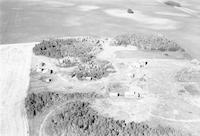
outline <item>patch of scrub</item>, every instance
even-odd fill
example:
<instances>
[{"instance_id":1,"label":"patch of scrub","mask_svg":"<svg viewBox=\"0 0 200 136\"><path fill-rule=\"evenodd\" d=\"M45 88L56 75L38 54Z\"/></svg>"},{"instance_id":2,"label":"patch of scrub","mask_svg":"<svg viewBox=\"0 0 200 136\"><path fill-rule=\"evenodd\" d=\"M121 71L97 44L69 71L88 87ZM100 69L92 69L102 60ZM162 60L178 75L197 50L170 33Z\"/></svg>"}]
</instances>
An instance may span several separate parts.
<instances>
[{"instance_id":1,"label":"patch of scrub","mask_svg":"<svg viewBox=\"0 0 200 136\"><path fill-rule=\"evenodd\" d=\"M189 17L189 15L180 13L166 12L161 12L163 11L158 12L160 11L154 13L157 14L162 15L171 16L184 17Z\"/></svg>"},{"instance_id":2,"label":"patch of scrub","mask_svg":"<svg viewBox=\"0 0 200 136\"><path fill-rule=\"evenodd\" d=\"M89 11L99 9L100 7L93 5L82 5L78 6L79 10L84 11Z\"/></svg>"},{"instance_id":3,"label":"patch of scrub","mask_svg":"<svg viewBox=\"0 0 200 136\"><path fill-rule=\"evenodd\" d=\"M164 18L161 18L145 15L141 12L139 11L134 11L134 14L129 14L125 11L127 10L119 9L108 9L104 11L106 13L111 16L122 18L130 19L146 25L146 27L153 29L176 29L178 26L178 22L168 19Z\"/></svg>"},{"instance_id":4,"label":"patch of scrub","mask_svg":"<svg viewBox=\"0 0 200 136\"><path fill-rule=\"evenodd\" d=\"M198 91L197 87L193 85L188 85L184 86L185 90L193 96L198 95L200 95L200 91Z\"/></svg>"},{"instance_id":5,"label":"patch of scrub","mask_svg":"<svg viewBox=\"0 0 200 136\"><path fill-rule=\"evenodd\" d=\"M177 2L173 1L168 1L164 2L166 5L174 7L181 7L181 4Z\"/></svg>"}]
</instances>

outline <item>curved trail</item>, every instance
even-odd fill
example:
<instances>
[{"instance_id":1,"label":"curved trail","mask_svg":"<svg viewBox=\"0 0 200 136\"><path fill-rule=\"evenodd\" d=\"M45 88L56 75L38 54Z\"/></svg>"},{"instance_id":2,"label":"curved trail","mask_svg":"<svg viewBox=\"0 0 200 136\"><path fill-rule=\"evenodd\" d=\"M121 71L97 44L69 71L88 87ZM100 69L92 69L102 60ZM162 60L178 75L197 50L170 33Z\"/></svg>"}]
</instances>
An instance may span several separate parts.
<instances>
[{"instance_id":1,"label":"curved trail","mask_svg":"<svg viewBox=\"0 0 200 136\"><path fill-rule=\"evenodd\" d=\"M28 132L28 123L24 107L24 99L26 95L29 83L29 76L31 64L32 50L33 45L34 47L34 43L30 43L28 44L19 44L1 45L0 48L0 96L1 94L0 107L1 112L0 114L1 118L0 129L0 135L3 136L25 136L29 135Z\"/></svg>"},{"instance_id":2,"label":"curved trail","mask_svg":"<svg viewBox=\"0 0 200 136\"><path fill-rule=\"evenodd\" d=\"M177 119L162 117L164 116L155 115L151 113L150 112L150 116L155 117L153 118L158 118L164 120L175 122L179 122L188 123L196 123L200 122L200 119L186 119L188 120L181 119Z\"/></svg>"},{"instance_id":3,"label":"curved trail","mask_svg":"<svg viewBox=\"0 0 200 136\"><path fill-rule=\"evenodd\" d=\"M43 130L45 123L50 115L57 110L66 104L70 102L74 102L77 101L77 99L73 99L75 100L70 100L61 104L62 105L58 105L54 108L52 108L54 109L50 111L45 117L42 122L40 126L39 132L39 136L46 136L44 135L43 134ZM85 101L83 100L79 100L80 101Z\"/></svg>"}]
</instances>

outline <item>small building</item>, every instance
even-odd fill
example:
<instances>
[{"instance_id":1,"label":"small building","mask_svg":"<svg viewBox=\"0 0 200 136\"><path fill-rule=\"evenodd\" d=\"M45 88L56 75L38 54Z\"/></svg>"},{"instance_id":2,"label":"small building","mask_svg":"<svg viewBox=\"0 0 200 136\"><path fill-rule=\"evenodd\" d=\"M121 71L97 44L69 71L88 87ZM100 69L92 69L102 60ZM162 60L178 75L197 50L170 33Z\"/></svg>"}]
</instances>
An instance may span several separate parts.
<instances>
[{"instance_id":1,"label":"small building","mask_svg":"<svg viewBox=\"0 0 200 136\"><path fill-rule=\"evenodd\" d=\"M50 71L49 69L49 73L52 74L55 72L51 69Z\"/></svg>"},{"instance_id":2,"label":"small building","mask_svg":"<svg viewBox=\"0 0 200 136\"><path fill-rule=\"evenodd\" d=\"M132 91L128 91L124 93L124 96L127 97L135 97L133 98L137 97L136 92Z\"/></svg>"},{"instance_id":3,"label":"small building","mask_svg":"<svg viewBox=\"0 0 200 136\"><path fill-rule=\"evenodd\" d=\"M45 82L49 83L53 80L51 78L47 78L46 77Z\"/></svg>"},{"instance_id":4,"label":"small building","mask_svg":"<svg viewBox=\"0 0 200 136\"><path fill-rule=\"evenodd\" d=\"M42 73L46 73L50 70L47 69L42 69Z\"/></svg>"},{"instance_id":5,"label":"small building","mask_svg":"<svg viewBox=\"0 0 200 136\"><path fill-rule=\"evenodd\" d=\"M109 92L109 96L112 97L117 97L121 95L117 92Z\"/></svg>"}]
</instances>

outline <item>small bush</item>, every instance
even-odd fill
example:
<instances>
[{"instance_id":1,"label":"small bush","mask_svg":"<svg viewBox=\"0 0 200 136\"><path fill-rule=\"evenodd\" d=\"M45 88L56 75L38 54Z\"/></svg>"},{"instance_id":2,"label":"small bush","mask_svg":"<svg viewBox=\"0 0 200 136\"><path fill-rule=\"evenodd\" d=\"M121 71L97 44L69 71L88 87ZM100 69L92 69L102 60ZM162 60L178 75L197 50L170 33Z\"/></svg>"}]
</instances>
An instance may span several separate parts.
<instances>
[{"instance_id":1,"label":"small bush","mask_svg":"<svg viewBox=\"0 0 200 136\"><path fill-rule=\"evenodd\" d=\"M171 1L168 1L164 2L165 4L173 7L181 7L181 4L177 2Z\"/></svg>"},{"instance_id":2,"label":"small bush","mask_svg":"<svg viewBox=\"0 0 200 136\"><path fill-rule=\"evenodd\" d=\"M131 14L133 14L134 13L132 9L128 9L127 12Z\"/></svg>"},{"instance_id":3,"label":"small bush","mask_svg":"<svg viewBox=\"0 0 200 136\"><path fill-rule=\"evenodd\" d=\"M78 79L80 80L84 80L88 77L92 80L96 80L100 79L105 76L107 76L109 72L106 70L109 68L114 69L111 64L108 63L110 62L104 61L90 61L90 62L83 64L79 64L77 69L73 72L73 76L75 74Z\"/></svg>"}]
</instances>

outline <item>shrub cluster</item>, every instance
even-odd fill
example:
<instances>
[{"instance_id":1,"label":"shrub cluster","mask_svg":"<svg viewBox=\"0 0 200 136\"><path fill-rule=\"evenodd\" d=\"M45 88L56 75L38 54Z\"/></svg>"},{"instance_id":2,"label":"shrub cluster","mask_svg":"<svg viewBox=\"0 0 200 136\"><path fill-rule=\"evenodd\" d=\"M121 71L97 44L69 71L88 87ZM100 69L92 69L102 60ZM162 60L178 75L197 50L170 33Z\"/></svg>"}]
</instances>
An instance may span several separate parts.
<instances>
[{"instance_id":1,"label":"shrub cluster","mask_svg":"<svg viewBox=\"0 0 200 136\"><path fill-rule=\"evenodd\" d=\"M111 64L110 65L108 61L97 62L99 61L90 61L90 62L82 64L79 64L77 70L76 68L72 75L77 77L79 80L83 80L87 78L87 77L91 79L89 80L95 80L100 79L105 76L107 76L110 72L111 71L107 71L110 67L110 69L114 69Z\"/></svg>"},{"instance_id":2,"label":"shrub cluster","mask_svg":"<svg viewBox=\"0 0 200 136\"><path fill-rule=\"evenodd\" d=\"M93 57L102 49L101 44L98 39L90 40L84 39L86 40L74 38L70 38L68 39L60 39L48 40L44 40L40 43L35 45L34 49L33 47L33 52L37 55L42 55L47 57L56 58L62 58L67 56L69 57L73 57L78 58L81 60L89 60Z\"/></svg>"},{"instance_id":3,"label":"shrub cluster","mask_svg":"<svg viewBox=\"0 0 200 136\"><path fill-rule=\"evenodd\" d=\"M47 125L45 128L45 132L50 135L62 135L64 132L66 136L70 135L77 136L183 136L183 134L179 131L169 127L165 127L159 126L155 128L150 127L148 124L144 123L137 123L133 122L127 123L123 120L115 120L112 118L107 118L100 115L90 107L88 102L85 102L77 101L75 102L67 103L64 109L63 109L54 115L49 118Z\"/></svg>"},{"instance_id":4,"label":"shrub cluster","mask_svg":"<svg viewBox=\"0 0 200 136\"><path fill-rule=\"evenodd\" d=\"M183 51L183 49L178 46L178 44L173 41L166 38L162 36L153 35L149 35L131 34L123 34L125 35L120 35L115 37L115 44L113 45L120 46L127 46L129 45L138 47L139 49L146 50L151 50L168 51L179 51L179 50Z\"/></svg>"},{"instance_id":5,"label":"shrub cluster","mask_svg":"<svg viewBox=\"0 0 200 136\"><path fill-rule=\"evenodd\" d=\"M173 7L181 7L181 4L177 2L173 1L168 1L164 2L165 4Z\"/></svg>"},{"instance_id":6,"label":"shrub cluster","mask_svg":"<svg viewBox=\"0 0 200 136\"><path fill-rule=\"evenodd\" d=\"M93 98L98 98L103 96L97 94L93 92L87 93L67 93L67 94L52 92L41 92L39 93L32 93L28 94L26 98L25 99L25 105L26 111L28 118L33 118L38 115L42 113L45 109L45 108L49 108L51 106L55 104L55 102L61 101L61 100L65 101L73 99Z\"/></svg>"}]
</instances>

